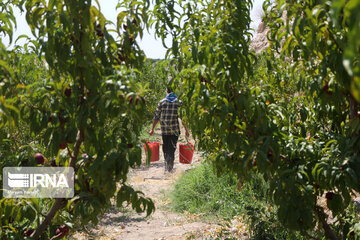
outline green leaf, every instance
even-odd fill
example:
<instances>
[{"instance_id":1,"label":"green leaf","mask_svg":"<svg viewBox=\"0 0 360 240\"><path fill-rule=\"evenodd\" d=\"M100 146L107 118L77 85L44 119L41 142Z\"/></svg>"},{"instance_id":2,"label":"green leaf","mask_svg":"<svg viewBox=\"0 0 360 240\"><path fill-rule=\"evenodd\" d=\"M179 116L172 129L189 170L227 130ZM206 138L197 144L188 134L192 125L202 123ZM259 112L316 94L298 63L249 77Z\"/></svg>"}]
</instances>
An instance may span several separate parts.
<instances>
[{"instance_id":1,"label":"green leaf","mask_svg":"<svg viewBox=\"0 0 360 240\"><path fill-rule=\"evenodd\" d=\"M342 198L339 194L335 193L334 192L332 199L327 199L327 204L328 208L332 211L335 216L339 214L343 211L344 207L344 204Z\"/></svg>"},{"instance_id":2,"label":"green leaf","mask_svg":"<svg viewBox=\"0 0 360 240\"><path fill-rule=\"evenodd\" d=\"M359 103L360 101L360 77L356 76L352 79L350 89L353 96Z\"/></svg>"},{"instance_id":3,"label":"green leaf","mask_svg":"<svg viewBox=\"0 0 360 240\"><path fill-rule=\"evenodd\" d=\"M51 10L54 8L55 2L57 2L57 0L49 0L48 5L48 9Z\"/></svg>"},{"instance_id":4,"label":"green leaf","mask_svg":"<svg viewBox=\"0 0 360 240\"><path fill-rule=\"evenodd\" d=\"M349 167L345 169L346 173L348 173L352 180L354 184L356 184L358 179L358 177L354 170L351 168Z\"/></svg>"}]
</instances>

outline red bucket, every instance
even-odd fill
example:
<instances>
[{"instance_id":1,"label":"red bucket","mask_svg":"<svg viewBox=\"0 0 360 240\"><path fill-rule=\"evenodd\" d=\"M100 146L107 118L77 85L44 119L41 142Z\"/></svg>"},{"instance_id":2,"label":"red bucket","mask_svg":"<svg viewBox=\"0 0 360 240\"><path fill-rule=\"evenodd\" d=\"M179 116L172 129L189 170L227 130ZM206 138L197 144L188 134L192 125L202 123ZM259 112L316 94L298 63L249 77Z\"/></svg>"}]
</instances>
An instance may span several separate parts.
<instances>
[{"instance_id":1,"label":"red bucket","mask_svg":"<svg viewBox=\"0 0 360 240\"><path fill-rule=\"evenodd\" d=\"M148 145L151 151L151 162L159 161L159 154L160 142L147 142ZM144 144L145 153L147 156L147 148L146 144Z\"/></svg>"},{"instance_id":2,"label":"red bucket","mask_svg":"<svg viewBox=\"0 0 360 240\"><path fill-rule=\"evenodd\" d=\"M192 159L194 151L194 145L190 143L179 143L179 162L185 164L190 164L192 161Z\"/></svg>"}]
</instances>

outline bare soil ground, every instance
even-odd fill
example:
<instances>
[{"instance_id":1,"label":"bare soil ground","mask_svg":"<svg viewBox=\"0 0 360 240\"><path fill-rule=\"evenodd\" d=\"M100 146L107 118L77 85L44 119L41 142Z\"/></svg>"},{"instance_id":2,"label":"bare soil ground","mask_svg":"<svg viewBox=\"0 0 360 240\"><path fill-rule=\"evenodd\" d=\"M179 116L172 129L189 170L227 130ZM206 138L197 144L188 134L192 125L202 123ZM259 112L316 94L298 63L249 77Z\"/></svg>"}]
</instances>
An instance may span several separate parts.
<instances>
[{"instance_id":1,"label":"bare soil ground","mask_svg":"<svg viewBox=\"0 0 360 240\"><path fill-rule=\"evenodd\" d=\"M71 239L99 239L103 240L108 239L144 240L193 239L208 239L225 228L212 221L205 221L201 216L187 213L183 214L172 212L170 208L170 201L166 195L172 188L177 179L186 171L194 167L201 162L202 159L198 151L194 151L193 162L190 164L183 164L179 163L179 150L177 147L174 167L175 171L172 173L164 173L164 159L160 148L160 161L151 163L149 167L144 164L139 168L131 170L129 177L129 183L134 189L142 191L146 197L150 197L154 202L157 210L151 216L147 217L143 214L138 214L129 207L125 209L120 210L114 207L101 217L98 226L88 226L89 233L81 232L76 232ZM248 235L245 228L240 219L234 219L229 230L235 236L240 239L247 239ZM179 142L185 142L184 136L180 136ZM143 162L145 162L145 156L143 156ZM159 129L156 133L159 134Z\"/></svg>"}]
</instances>

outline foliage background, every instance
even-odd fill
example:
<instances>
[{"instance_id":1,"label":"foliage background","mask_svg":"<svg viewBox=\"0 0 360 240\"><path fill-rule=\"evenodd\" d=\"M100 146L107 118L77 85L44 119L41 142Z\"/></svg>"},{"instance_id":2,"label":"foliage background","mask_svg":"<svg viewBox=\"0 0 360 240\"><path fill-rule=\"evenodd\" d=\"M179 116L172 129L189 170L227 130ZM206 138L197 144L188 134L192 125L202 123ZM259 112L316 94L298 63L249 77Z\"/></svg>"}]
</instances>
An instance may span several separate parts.
<instances>
[{"instance_id":1,"label":"foliage background","mask_svg":"<svg viewBox=\"0 0 360 240\"><path fill-rule=\"evenodd\" d=\"M76 169L76 197L69 201L63 199L25 200L0 199L0 214L3 239L12 236L21 238L28 229L34 229L33 237L49 238L62 223L71 228L73 223L97 222L97 217L109 206L111 198L115 196L119 206L128 201L138 212L146 211L149 215L154 209L153 202L126 184L128 168L139 166L141 157L140 133L151 114L145 105L147 95L152 106L151 88L157 91L166 81L165 75L172 77L171 85L179 90L179 96L185 103L184 117L198 143L199 148L208 153L218 176L230 172L240 182L250 182L253 174L261 174L269 186L269 199L276 205L277 216L283 226L311 238L313 229L320 229L328 239L358 238L360 226L357 219L347 217L353 193L359 192L360 170L360 123L359 106L360 98L359 35L360 29L359 0L314 1L266 1L264 5L265 19L270 29L268 36L270 48L258 57L249 49L251 1L214 1L191 0L186 2L157 0L150 11L150 1L119 1L119 12L115 29L108 29L109 23L91 1L53 1L23 0L21 1L1 1L0 32L11 38L15 20L11 7L17 7L26 11L26 18L36 40L28 42L24 49L9 50L0 42L0 114L2 163L17 165L34 165L33 154L41 150L47 159ZM161 79L159 84L146 86L141 82L141 69L146 57L135 41L153 24L157 36L162 40L169 36L173 39L167 55L171 62L157 65L156 77L143 75L149 82ZM326 207L318 204L319 198L326 196ZM330 210L335 221L330 221L325 208ZM66 143L66 150L58 149Z\"/></svg>"}]
</instances>

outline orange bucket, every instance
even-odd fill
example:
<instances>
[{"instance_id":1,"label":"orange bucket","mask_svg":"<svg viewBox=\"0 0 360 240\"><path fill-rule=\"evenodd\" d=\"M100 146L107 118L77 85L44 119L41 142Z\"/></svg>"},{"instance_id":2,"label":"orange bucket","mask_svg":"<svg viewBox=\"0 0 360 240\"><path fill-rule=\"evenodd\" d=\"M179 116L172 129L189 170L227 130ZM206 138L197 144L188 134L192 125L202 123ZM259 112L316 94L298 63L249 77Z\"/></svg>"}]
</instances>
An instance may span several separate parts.
<instances>
[{"instance_id":1,"label":"orange bucket","mask_svg":"<svg viewBox=\"0 0 360 240\"><path fill-rule=\"evenodd\" d=\"M179 162L185 164L190 164L192 161L192 159L194 151L194 145L189 142L190 143L179 143Z\"/></svg>"},{"instance_id":2,"label":"orange bucket","mask_svg":"<svg viewBox=\"0 0 360 240\"><path fill-rule=\"evenodd\" d=\"M148 145L151 151L151 162L159 161L159 154L160 142L147 142ZM147 149L146 144L144 144L145 153L147 156L148 152L147 154Z\"/></svg>"}]
</instances>

